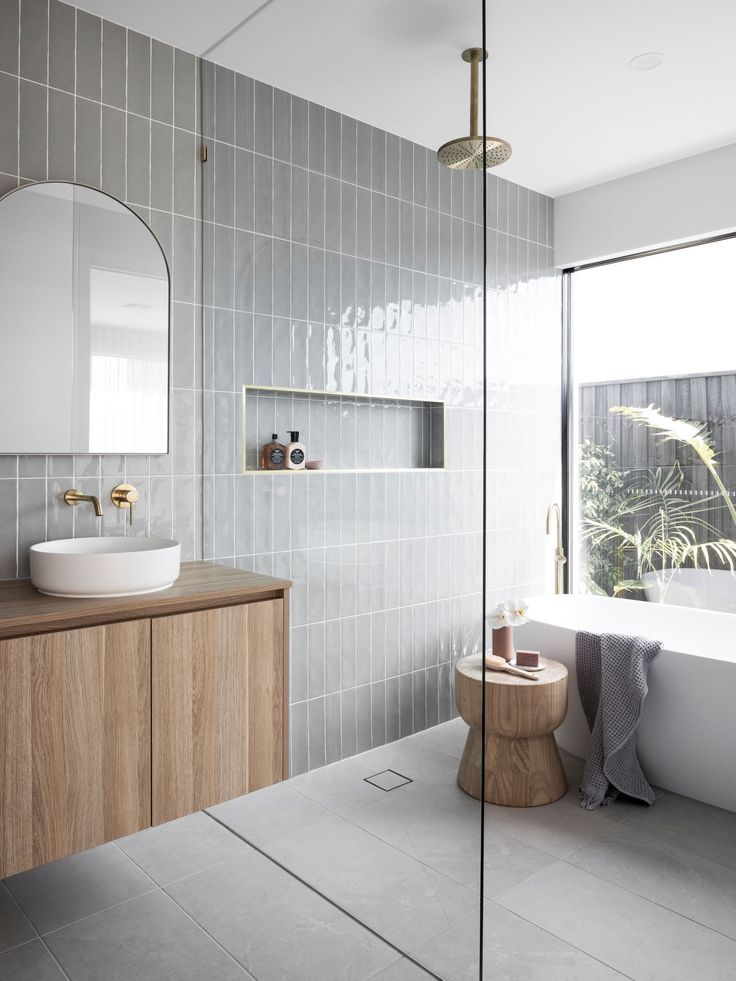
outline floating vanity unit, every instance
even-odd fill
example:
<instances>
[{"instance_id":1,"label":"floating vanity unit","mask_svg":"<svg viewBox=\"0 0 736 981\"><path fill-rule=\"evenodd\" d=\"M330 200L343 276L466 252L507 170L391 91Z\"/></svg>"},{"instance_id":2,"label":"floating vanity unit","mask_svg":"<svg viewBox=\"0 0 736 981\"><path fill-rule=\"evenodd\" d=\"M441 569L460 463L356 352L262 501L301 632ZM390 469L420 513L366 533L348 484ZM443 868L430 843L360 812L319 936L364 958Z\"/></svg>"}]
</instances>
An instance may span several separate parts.
<instances>
[{"instance_id":1,"label":"floating vanity unit","mask_svg":"<svg viewBox=\"0 0 736 981\"><path fill-rule=\"evenodd\" d=\"M4 877L249 792L286 778L288 769L288 604L290 582L197 561L182 565L179 580L166 591L124 598L62 599L39 594L27 580L0 583L0 877Z\"/></svg>"}]
</instances>

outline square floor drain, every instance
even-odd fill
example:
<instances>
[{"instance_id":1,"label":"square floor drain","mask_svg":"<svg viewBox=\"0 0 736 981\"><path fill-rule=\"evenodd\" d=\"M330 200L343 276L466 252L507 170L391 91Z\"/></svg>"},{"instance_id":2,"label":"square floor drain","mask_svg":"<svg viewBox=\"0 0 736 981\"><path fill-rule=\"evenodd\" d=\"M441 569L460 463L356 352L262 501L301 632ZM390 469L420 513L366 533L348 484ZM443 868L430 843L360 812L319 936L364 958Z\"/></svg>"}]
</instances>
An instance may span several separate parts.
<instances>
[{"instance_id":1,"label":"square floor drain","mask_svg":"<svg viewBox=\"0 0 736 981\"><path fill-rule=\"evenodd\" d=\"M387 769L365 779L365 781L387 792L413 782L411 779L390 769Z\"/></svg>"}]
</instances>

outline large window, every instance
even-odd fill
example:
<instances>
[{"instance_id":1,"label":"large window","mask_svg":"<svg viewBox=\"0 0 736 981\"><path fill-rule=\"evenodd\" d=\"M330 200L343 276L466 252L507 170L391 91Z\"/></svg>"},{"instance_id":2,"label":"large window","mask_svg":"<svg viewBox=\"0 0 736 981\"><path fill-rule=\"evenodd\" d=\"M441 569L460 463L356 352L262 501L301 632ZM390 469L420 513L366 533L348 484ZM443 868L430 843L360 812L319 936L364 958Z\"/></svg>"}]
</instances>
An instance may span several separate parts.
<instances>
[{"instance_id":1,"label":"large window","mask_svg":"<svg viewBox=\"0 0 736 981\"><path fill-rule=\"evenodd\" d=\"M584 268L570 273L571 431L570 469L572 580L573 591L736 612L736 254L736 238L726 239Z\"/></svg>"}]
</instances>

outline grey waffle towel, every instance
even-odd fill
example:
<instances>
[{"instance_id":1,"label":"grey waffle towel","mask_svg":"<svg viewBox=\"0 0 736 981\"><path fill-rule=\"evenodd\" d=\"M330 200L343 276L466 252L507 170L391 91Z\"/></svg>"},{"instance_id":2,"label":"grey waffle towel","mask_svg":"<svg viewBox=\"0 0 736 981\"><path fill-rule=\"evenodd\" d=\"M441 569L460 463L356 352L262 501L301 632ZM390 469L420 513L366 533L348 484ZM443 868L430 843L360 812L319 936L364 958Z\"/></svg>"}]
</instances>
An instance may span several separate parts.
<instances>
[{"instance_id":1,"label":"grey waffle towel","mask_svg":"<svg viewBox=\"0 0 736 981\"><path fill-rule=\"evenodd\" d=\"M583 707L592 736L579 795L580 805L591 810L606 805L621 792L652 804L656 796L643 774L636 752L635 735L648 689L647 678L649 664L660 650L662 643L639 637L578 632L576 636L576 657L577 683Z\"/></svg>"}]
</instances>

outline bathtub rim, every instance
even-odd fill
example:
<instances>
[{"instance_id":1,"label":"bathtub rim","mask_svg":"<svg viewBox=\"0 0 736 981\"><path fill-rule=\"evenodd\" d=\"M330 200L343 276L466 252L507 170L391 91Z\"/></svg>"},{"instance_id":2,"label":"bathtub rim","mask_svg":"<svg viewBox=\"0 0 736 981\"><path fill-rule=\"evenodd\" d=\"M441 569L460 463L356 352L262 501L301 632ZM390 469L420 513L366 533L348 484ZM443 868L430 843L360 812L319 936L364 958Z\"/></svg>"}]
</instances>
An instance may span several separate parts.
<instances>
[{"instance_id":1,"label":"bathtub rim","mask_svg":"<svg viewBox=\"0 0 736 981\"><path fill-rule=\"evenodd\" d=\"M625 618L628 613L635 623L630 632L660 640L664 651L736 664L736 615L725 612L585 594L536 595L529 599L529 621L572 632L583 630L593 632L626 633L617 614L618 623L612 623L606 619L611 613L610 604L615 603ZM586 609L576 623L572 621L574 605ZM599 621L594 615L604 613Z\"/></svg>"}]
</instances>

